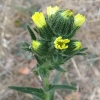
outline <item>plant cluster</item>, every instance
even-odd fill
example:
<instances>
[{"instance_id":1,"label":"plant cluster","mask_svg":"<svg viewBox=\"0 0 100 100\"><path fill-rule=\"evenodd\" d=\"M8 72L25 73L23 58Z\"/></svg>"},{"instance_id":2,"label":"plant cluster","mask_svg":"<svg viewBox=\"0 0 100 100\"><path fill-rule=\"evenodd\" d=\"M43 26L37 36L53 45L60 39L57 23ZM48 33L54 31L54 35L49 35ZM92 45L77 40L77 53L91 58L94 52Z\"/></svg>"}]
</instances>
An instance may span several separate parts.
<instances>
[{"instance_id":1,"label":"plant cluster","mask_svg":"<svg viewBox=\"0 0 100 100\"><path fill-rule=\"evenodd\" d=\"M82 15L80 14L74 15L74 11L69 9L67 10L62 10L57 6L53 7L49 6L48 8L47 6L47 13L46 17L42 12L36 12L32 15L32 19L35 25L36 25L34 29L34 31L29 27L29 25L27 25L27 28L29 32L32 39L32 40L31 44L30 44L26 42L23 43L23 49L32 53L35 57L37 61L37 66L34 70L33 72L37 75L41 77L43 83L43 87L41 88L25 87L9 86L9 88L22 92L27 93L34 95L38 97L42 100L54 100L54 94L55 90L60 89L69 89L76 90L76 87L67 85L66 84L60 85L56 83L54 78L54 82L49 83L49 77L50 73L52 70L56 70L61 72L65 72L67 71L60 66L60 65L64 64L67 60L71 59L73 56L78 55L85 55L84 51L88 48L82 48L82 45L80 41L73 38L75 34L77 31L85 21L86 18ZM34 33L35 30L39 36L38 38L37 38Z\"/></svg>"}]
</instances>

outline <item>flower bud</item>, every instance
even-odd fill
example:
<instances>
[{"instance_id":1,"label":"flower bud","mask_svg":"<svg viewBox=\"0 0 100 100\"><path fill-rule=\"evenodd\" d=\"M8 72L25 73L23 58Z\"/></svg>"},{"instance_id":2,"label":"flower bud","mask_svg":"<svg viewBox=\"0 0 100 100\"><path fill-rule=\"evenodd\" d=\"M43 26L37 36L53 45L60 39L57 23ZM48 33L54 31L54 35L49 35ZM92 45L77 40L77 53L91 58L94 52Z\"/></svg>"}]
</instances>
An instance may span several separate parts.
<instances>
[{"instance_id":1,"label":"flower bud","mask_svg":"<svg viewBox=\"0 0 100 100\"><path fill-rule=\"evenodd\" d=\"M33 40L32 43L32 47L35 52L41 55L43 55L47 54L48 50L48 47L47 42L46 42L42 40Z\"/></svg>"},{"instance_id":2,"label":"flower bud","mask_svg":"<svg viewBox=\"0 0 100 100\"><path fill-rule=\"evenodd\" d=\"M32 47L36 52L38 50L41 45L41 42L39 41L33 40L32 43Z\"/></svg>"},{"instance_id":3,"label":"flower bud","mask_svg":"<svg viewBox=\"0 0 100 100\"><path fill-rule=\"evenodd\" d=\"M36 13L32 15L32 19L35 24L38 28L41 28L46 25L45 17L44 16L42 12L34 12Z\"/></svg>"},{"instance_id":4,"label":"flower bud","mask_svg":"<svg viewBox=\"0 0 100 100\"><path fill-rule=\"evenodd\" d=\"M69 55L71 55L76 52L82 48L82 45L80 41L76 40L70 40L70 41L67 45L69 46L67 47L69 48L65 49L64 54Z\"/></svg>"},{"instance_id":5,"label":"flower bud","mask_svg":"<svg viewBox=\"0 0 100 100\"><path fill-rule=\"evenodd\" d=\"M53 34L52 33L50 28L46 22L45 18L42 12L36 12L34 13L36 14L32 15L32 19L34 22L36 26L36 29L41 37L43 38L48 39L51 37L52 37Z\"/></svg>"},{"instance_id":6,"label":"flower bud","mask_svg":"<svg viewBox=\"0 0 100 100\"><path fill-rule=\"evenodd\" d=\"M59 9L59 7L57 6L53 7L49 6L48 8L47 6L47 14L49 18L50 16L55 14Z\"/></svg>"},{"instance_id":7,"label":"flower bud","mask_svg":"<svg viewBox=\"0 0 100 100\"><path fill-rule=\"evenodd\" d=\"M80 14L77 14L74 18L74 25L78 27L82 25L85 21L86 18L84 18L86 17Z\"/></svg>"},{"instance_id":8,"label":"flower bud","mask_svg":"<svg viewBox=\"0 0 100 100\"><path fill-rule=\"evenodd\" d=\"M77 41L72 43L75 45L74 52L75 50L79 50L83 47L82 46L81 42Z\"/></svg>"},{"instance_id":9,"label":"flower bud","mask_svg":"<svg viewBox=\"0 0 100 100\"><path fill-rule=\"evenodd\" d=\"M71 30L73 29L74 17L73 18L74 12L71 10L60 10L56 13L55 14L55 15L49 19L48 18L49 23L48 23L50 27L54 32L56 36L62 35L63 36L68 35L66 34L70 34Z\"/></svg>"},{"instance_id":10,"label":"flower bud","mask_svg":"<svg viewBox=\"0 0 100 100\"><path fill-rule=\"evenodd\" d=\"M70 17L74 15L74 12L71 10L67 10L61 13L61 15L65 18L66 18Z\"/></svg>"}]
</instances>

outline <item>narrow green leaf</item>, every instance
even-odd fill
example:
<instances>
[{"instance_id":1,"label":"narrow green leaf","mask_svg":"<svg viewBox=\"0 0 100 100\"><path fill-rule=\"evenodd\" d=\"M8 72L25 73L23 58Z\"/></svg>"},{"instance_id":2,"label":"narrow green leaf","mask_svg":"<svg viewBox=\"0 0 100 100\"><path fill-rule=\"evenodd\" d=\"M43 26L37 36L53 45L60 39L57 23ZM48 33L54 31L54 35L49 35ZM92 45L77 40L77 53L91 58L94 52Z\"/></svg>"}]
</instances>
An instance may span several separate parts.
<instances>
[{"instance_id":1,"label":"narrow green leaf","mask_svg":"<svg viewBox=\"0 0 100 100\"><path fill-rule=\"evenodd\" d=\"M60 75L61 72L58 72L55 76L52 82L52 84L56 84Z\"/></svg>"},{"instance_id":2,"label":"narrow green leaf","mask_svg":"<svg viewBox=\"0 0 100 100\"><path fill-rule=\"evenodd\" d=\"M67 38L71 38L75 35L76 31L81 27L78 27L74 29L73 30L70 34L65 37Z\"/></svg>"},{"instance_id":3,"label":"narrow green leaf","mask_svg":"<svg viewBox=\"0 0 100 100\"><path fill-rule=\"evenodd\" d=\"M88 49L89 48L83 48L78 52L82 52Z\"/></svg>"},{"instance_id":4,"label":"narrow green leaf","mask_svg":"<svg viewBox=\"0 0 100 100\"><path fill-rule=\"evenodd\" d=\"M34 55L38 63L38 64L42 65L43 63L43 61L36 55Z\"/></svg>"},{"instance_id":5,"label":"narrow green leaf","mask_svg":"<svg viewBox=\"0 0 100 100\"><path fill-rule=\"evenodd\" d=\"M34 31L38 33L39 33L39 31L35 26Z\"/></svg>"},{"instance_id":6,"label":"narrow green leaf","mask_svg":"<svg viewBox=\"0 0 100 100\"><path fill-rule=\"evenodd\" d=\"M81 55L85 56L87 54L85 53L78 53L75 55Z\"/></svg>"},{"instance_id":7,"label":"narrow green leaf","mask_svg":"<svg viewBox=\"0 0 100 100\"><path fill-rule=\"evenodd\" d=\"M36 37L34 33L30 27L29 26L28 24L27 27L27 28L31 36L32 40L36 40Z\"/></svg>"},{"instance_id":8,"label":"narrow green leaf","mask_svg":"<svg viewBox=\"0 0 100 100\"><path fill-rule=\"evenodd\" d=\"M52 67L58 71L62 72L66 72L67 71L59 66L53 66L55 67Z\"/></svg>"},{"instance_id":9,"label":"narrow green leaf","mask_svg":"<svg viewBox=\"0 0 100 100\"><path fill-rule=\"evenodd\" d=\"M72 58L73 57L78 53L80 52L78 51L77 51L72 54L72 55L64 57L64 61L66 61Z\"/></svg>"},{"instance_id":10,"label":"narrow green leaf","mask_svg":"<svg viewBox=\"0 0 100 100\"><path fill-rule=\"evenodd\" d=\"M9 86L10 89L16 90L20 92L31 94L43 99L44 97L44 91L41 89L29 87L23 87L13 86Z\"/></svg>"},{"instance_id":11,"label":"narrow green leaf","mask_svg":"<svg viewBox=\"0 0 100 100\"><path fill-rule=\"evenodd\" d=\"M21 42L21 48L26 51L32 52L32 51L29 44L27 42L23 42L22 44Z\"/></svg>"},{"instance_id":12,"label":"narrow green leaf","mask_svg":"<svg viewBox=\"0 0 100 100\"><path fill-rule=\"evenodd\" d=\"M73 86L65 85L50 85L50 86L49 90L52 91L59 89L65 89L76 90L77 88Z\"/></svg>"},{"instance_id":13,"label":"narrow green leaf","mask_svg":"<svg viewBox=\"0 0 100 100\"><path fill-rule=\"evenodd\" d=\"M58 72L55 76L52 82L52 84L56 84L58 82L58 78L59 78L61 72ZM54 92L56 91L51 91L51 100L55 99L54 98Z\"/></svg>"}]
</instances>

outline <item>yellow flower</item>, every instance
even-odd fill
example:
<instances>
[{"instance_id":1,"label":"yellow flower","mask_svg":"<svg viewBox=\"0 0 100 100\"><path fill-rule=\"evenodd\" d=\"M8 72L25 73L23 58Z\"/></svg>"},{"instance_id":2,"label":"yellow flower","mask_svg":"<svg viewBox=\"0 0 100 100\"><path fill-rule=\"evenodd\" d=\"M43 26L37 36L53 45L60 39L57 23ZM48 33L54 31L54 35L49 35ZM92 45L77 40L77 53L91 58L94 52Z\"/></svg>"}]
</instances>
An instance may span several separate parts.
<instances>
[{"instance_id":1,"label":"yellow flower","mask_svg":"<svg viewBox=\"0 0 100 100\"><path fill-rule=\"evenodd\" d=\"M74 22L75 26L80 26L84 23L86 18L84 18L86 17L80 14L77 14L74 19Z\"/></svg>"},{"instance_id":2,"label":"yellow flower","mask_svg":"<svg viewBox=\"0 0 100 100\"><path fill-rule=\"evenodd\" d=\"M73 50L78 50L82 48L82 46L81 42L77 41L75 43L74 41L75 49Z\"/></svg>"},{"instance_id":3,"label":"yellow flower","mask_svg":"<svg viewBox=\"0 0 100 100\"><path fill-rule=\"evenodd\" d=\"M59 36L59 37L55 39L54 43L54 47L57 49L64 50L62 49L67 49L68 47L68 45L65 45L71 41L68 39L62 39L62 36Z\"/></svg>"},{"instance_id":4,"label":"yellow flower","mask_svg":"<svg viewBox=\"0 0 100 100\"><path fill-rule=\"evenodd\" d=\"M47 6L47 13L48 17L49 17L54 14L59 10L59 7L57 6L53 7L49 6L48 8Z\"/></svg>"},{"instance_id":5,"label":"yellow flower","mask_svg":"<svg viewBox=\"0 0 100 100\"><path fill-rule=\"evenodd\" d=\"M33 14L31 18L32 18L33 22L35 23L38 28L41 28L46 25L45 17L44 16L42 12L35 12L35 14Z\"/></svg>"},{"instance_id":6,"label":"yellow flower","mask_svg":"<svg viewBox=\"0 0 100 100\"><path fill-rule=\"evenodd\" d=\"M41 44L39 41L33 40L32 43L32 48L36 51L37 51Z\"/></svg>"},{"instance_id":7,"label":"yellow flower","mask_svg":"<svg viewBox=\"0 0 100 100\"><path fill-rule=\"evenodd\" d=\"M63 12L62 11L61 15L66 18L74 15L74 12L71 10L67 10Z\"/></svg>"}]
</instances>

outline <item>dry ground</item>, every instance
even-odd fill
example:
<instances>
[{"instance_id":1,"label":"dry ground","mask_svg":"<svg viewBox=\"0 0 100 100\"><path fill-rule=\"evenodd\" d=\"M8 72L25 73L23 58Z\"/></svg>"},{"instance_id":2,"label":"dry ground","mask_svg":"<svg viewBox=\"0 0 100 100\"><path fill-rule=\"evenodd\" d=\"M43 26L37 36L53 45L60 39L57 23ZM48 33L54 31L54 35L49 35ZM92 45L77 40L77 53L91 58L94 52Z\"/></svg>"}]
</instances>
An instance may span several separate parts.
<instances>
[{"instance_id":1,"label":"dry ground","mask_svg":"<svg viewBox=\"0 0 100 100\"><path fill-rule=\"evenodd\" d=\"M81 13L85 15L87 19L86 22L77 33L75 38L78 38L83 43L83 47L88 47L87 54L87 56L83 57L75 57L66 63L64 66L68 72L65 74L61 74L60 78L59 79L59 83L77 84L78 90L77 88L77 92L61 91L57 91L55 94L55 100L100 100L100 0L47 0L0 0L0 100L32 100L32 98L30 95L21 93L8 89L9 84L10 85L27 86L32 86L37 87L41 86L41 82L38 77L35 76L31 71L35 66L36 62L34 58L30 53L22 51L20 48L20 42L26 41L31 42L30 37L26 29L26 25L27 23L31 24L32 22L30 16L31 18L31 13L32 13L36 10L45 12L46 11L46 7L50 5L54 6L57 5L61 8L67 9L72 9L77 13ZM50 80L52 80L52 79L56 72L54 71L53 70Z\"/></svg>"}]
</instances>

